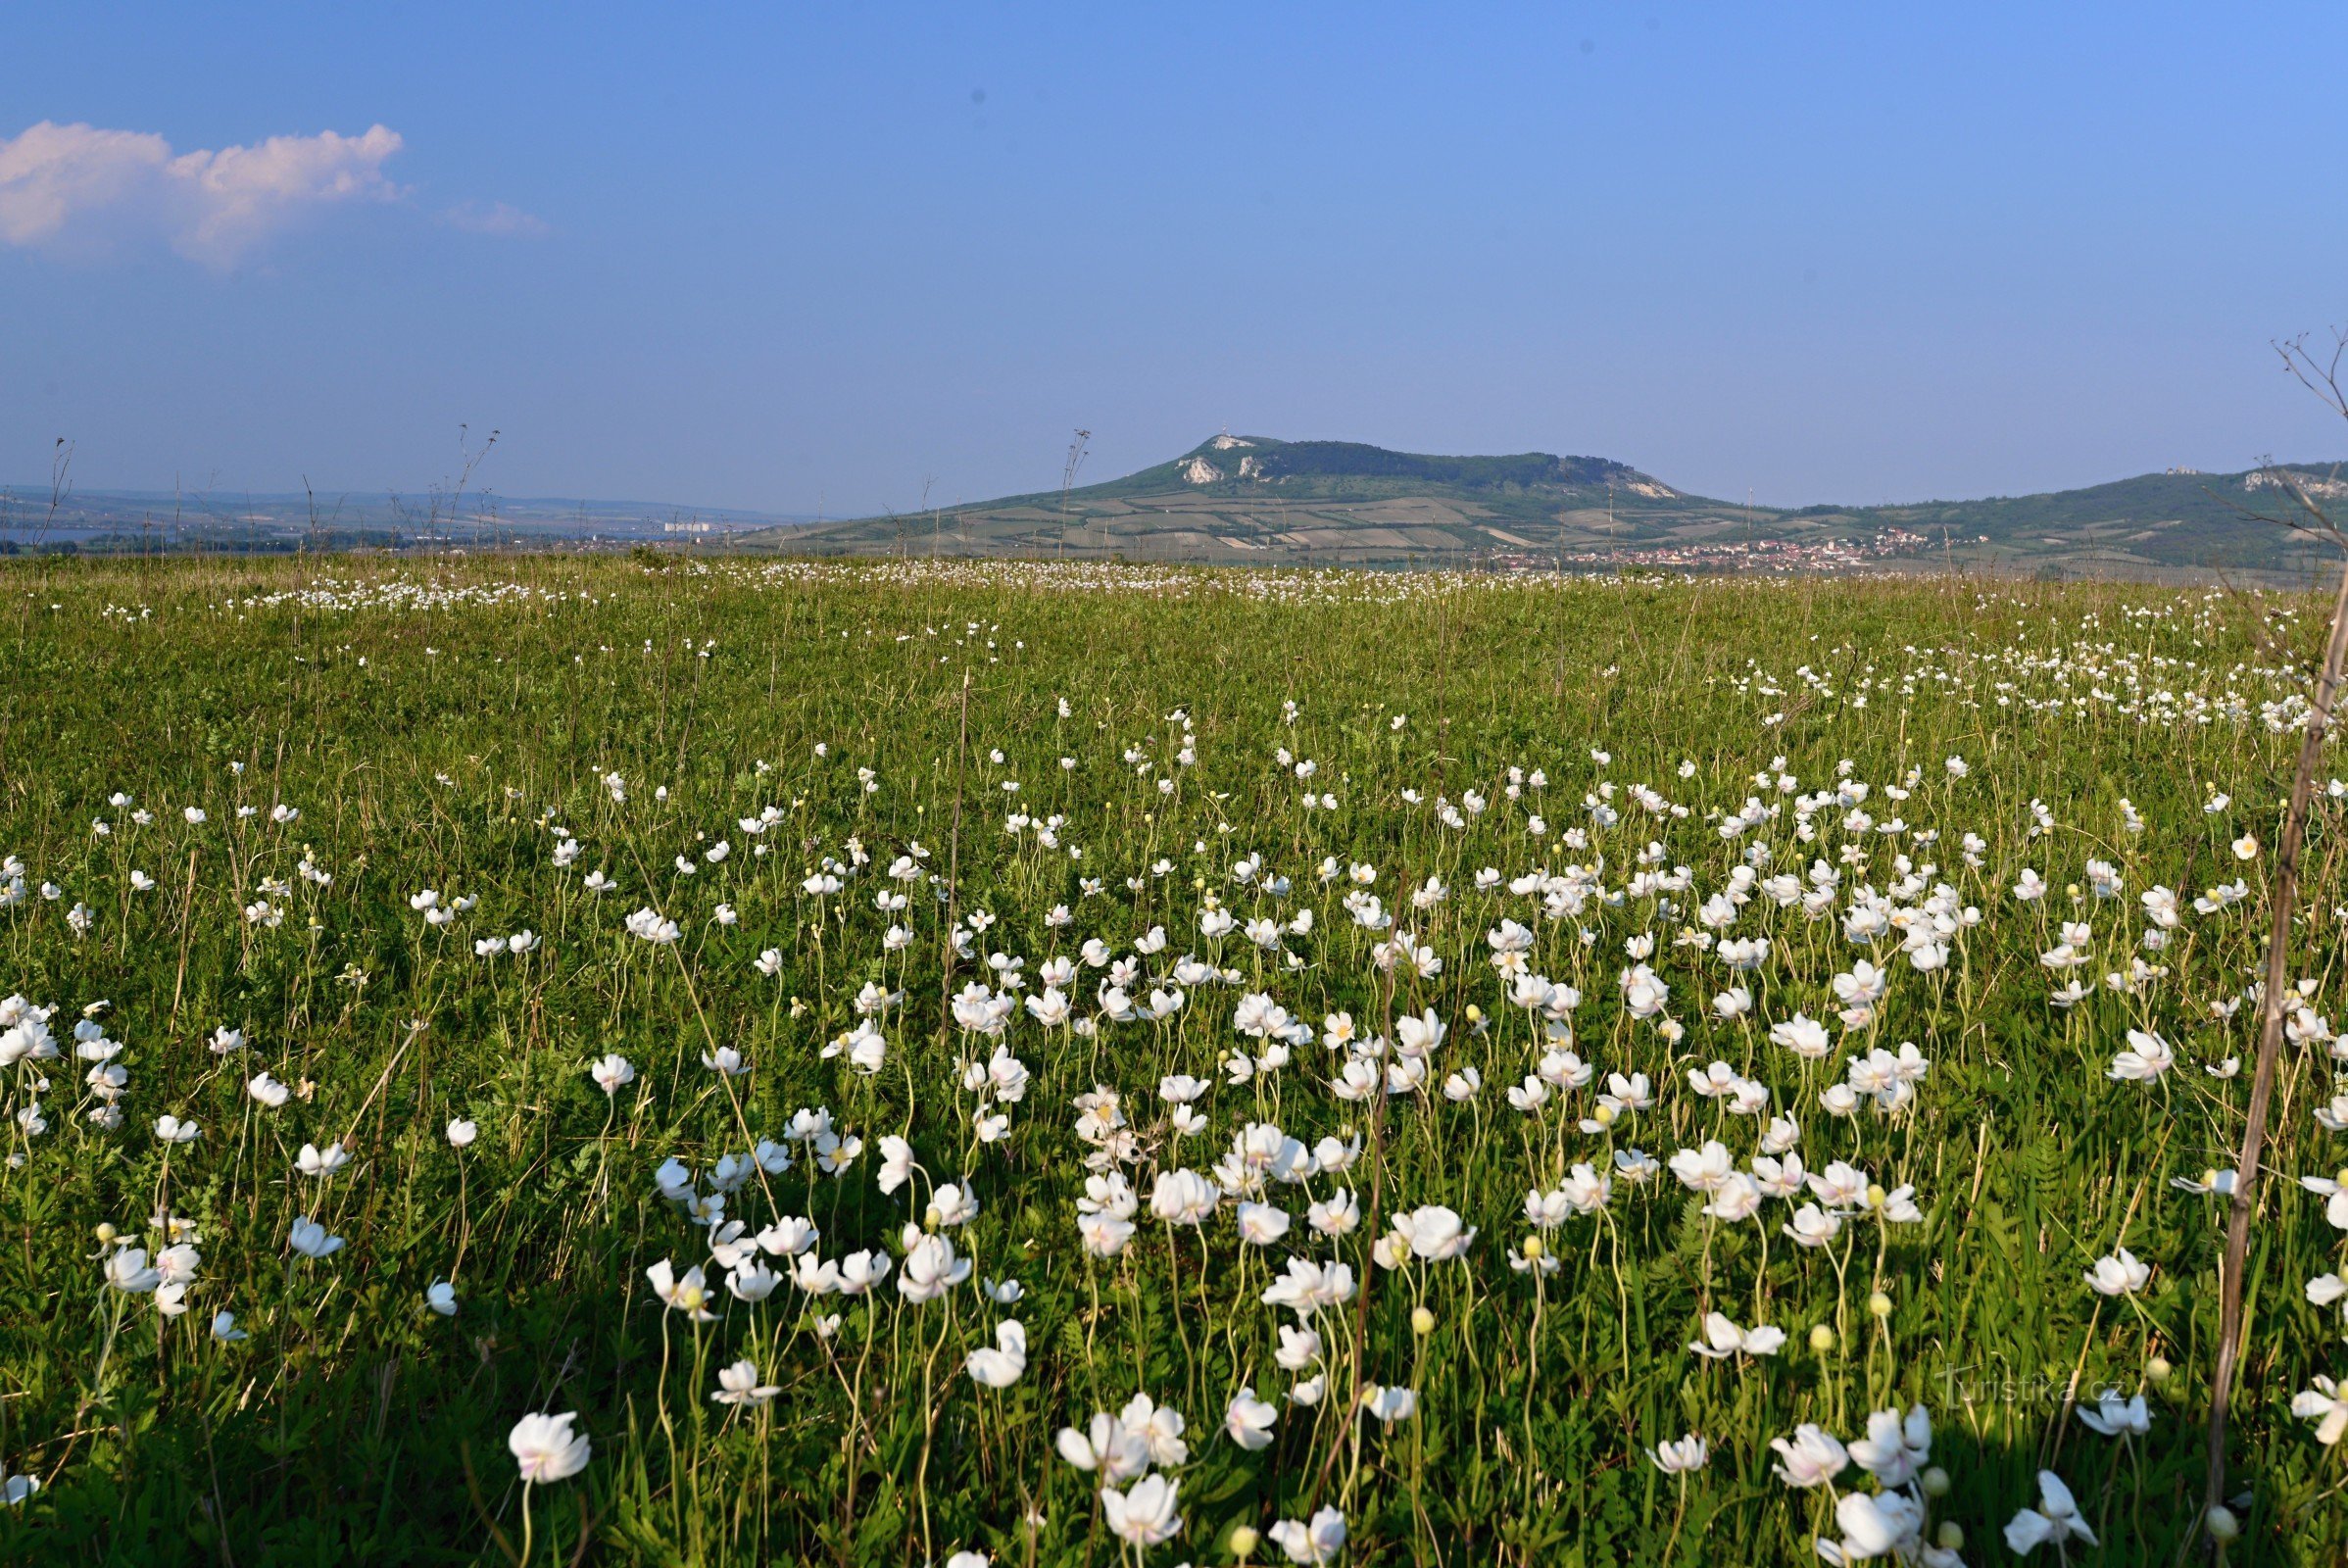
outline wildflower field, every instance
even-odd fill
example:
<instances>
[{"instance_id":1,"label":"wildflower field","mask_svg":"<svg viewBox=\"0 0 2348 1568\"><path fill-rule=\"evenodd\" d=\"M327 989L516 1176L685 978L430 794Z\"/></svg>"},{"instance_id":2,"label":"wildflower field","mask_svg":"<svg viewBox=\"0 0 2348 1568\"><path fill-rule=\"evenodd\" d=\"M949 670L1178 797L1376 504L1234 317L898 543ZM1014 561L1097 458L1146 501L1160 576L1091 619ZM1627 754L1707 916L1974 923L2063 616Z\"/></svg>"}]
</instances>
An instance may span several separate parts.
<instances>
[{"instance_id":1,"label":"wildflower field","mask_svg":"<svg viewBox=\"0 0 2348 1568\"><path fill-rule=\"evenodd\" d=\"M2225 1214L2252 1074L2274 855L2325 613L2312 598L1942 579L1648 581L1232 573L1082 564L486 560L13 564L0 574L0 1559L12 1563L1803 1563L2344 1561L2340 1452L2348 1098L2338 1088L2344 788L2321 774L2289 971L2297 979L2254 1225L2225 1513L2205 1531L2201 1503Z\"/></svg>"}]
</instances>

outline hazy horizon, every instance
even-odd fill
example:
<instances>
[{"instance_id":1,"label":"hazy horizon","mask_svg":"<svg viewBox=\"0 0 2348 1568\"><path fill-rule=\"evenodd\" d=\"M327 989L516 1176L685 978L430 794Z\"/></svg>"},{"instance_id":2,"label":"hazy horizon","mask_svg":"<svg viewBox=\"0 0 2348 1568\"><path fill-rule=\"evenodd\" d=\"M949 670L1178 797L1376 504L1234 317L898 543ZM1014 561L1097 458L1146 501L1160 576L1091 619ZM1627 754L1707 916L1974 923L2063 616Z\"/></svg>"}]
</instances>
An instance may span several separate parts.
<instances>
[{"instance_id":1,"label":"hazy horizon","mask_svg":"<svg viewBox=\"0 0 2348 1568\"><path fill-rule=\"evenodd\" d=\"M799 522L855 519L954 509L1015 496L1053 493L1055 481L983 496L941 499L933 495L929 507L874 509L867 512L823 512L717 504L678 495L623 496L509 491L492 483L477 482L463 492L468 503L474 495L516 506L583 505L601 508L675 508ZM1890 502L1847 500L1829 496L1775 501L1756 496L1753 505L1786 511L1824 505L1852 508L2003 500L2084 489L2139 477L2151 469L2087 477L2035 489L1897 498ZM280 503L305 497L302 488L220 487L204 491L84 484L73 478L67 492L82 499L113 497L142 501L171 499L175 494L220 504L238 499ZM421 508L430 501L429 482L386 487L312 487L312 495L322 508L341 500L380 501L394 496ZM53 488L46 479L14 483L0 479L0 494L22 508L45 503ZM2272 461L2279 466L2309 468L2336 465L2348 469L2348 460L2276 456ZM1676 483L1672 475L1643 470L1688 495L1705 495L1712 500L1742 504L1743 498L1709 493ZM2261 461L2223 469L2177 466L2180 472L2230 473L2256 469ZM1126 476L1093 471L1089 461L1076 488ZM1509 456L1518 454L1419 454L1429 456ZM1339 437L1267 437L1273 439L1335 440ZM1235 432L1255 436L1268 436L1267 432Z\"/></svg>"}]
</instances>

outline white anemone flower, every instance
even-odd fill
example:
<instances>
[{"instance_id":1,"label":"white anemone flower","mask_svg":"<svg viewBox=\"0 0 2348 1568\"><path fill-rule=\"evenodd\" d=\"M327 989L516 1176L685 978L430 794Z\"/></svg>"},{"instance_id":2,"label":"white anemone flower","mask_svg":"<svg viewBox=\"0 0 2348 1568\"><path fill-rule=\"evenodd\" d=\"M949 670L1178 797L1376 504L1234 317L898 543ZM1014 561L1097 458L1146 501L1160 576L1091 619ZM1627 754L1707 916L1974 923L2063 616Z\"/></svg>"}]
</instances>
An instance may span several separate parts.
<instances>
[{"instance_id":1,"label":"white anemone flower","mask_svg":"<svg viewBox=\"0 0 2348 1568\"><path fill-rule=\"evenodd\" d=\"M743 1358L717 1372L718 1389L710 1395L712 1401L727 1405L756 1407L765 1405L781 1391L779 1386L761 1383L759 1369L754 1361Z\"/></svg>"},{"instance_id":2,"label":"white anemone flower","mask_svg":"<svg viewBox=\"0 0 2348 1568\"><path fill-rule=\"evenodd\" d=\"M1023 1325L1015 1320L1006 1320L997 1326L995 1346L979 1348L970 1351L966 1359L966 1369L973 1380L988 1388L1004 1389L1017 1382L1027 1368L1027 1340Z\"/></svg>"},{"instance_id":3,"label":"white anemone flower","mask_svg":"<svg viewBox=\"0 0 2348 1568\"><path fill-rule=\"evenodd\" d=\"M534 1413L523 1416L511 1431L508 1443L525 1484L538 1484L566 1479L583 1471L591 1456L590 1440L571 1431L576 1412L554 1415Z\"/></svg>"},{"instance_id":4,"label":"white anemone flower","mask_svg":"<svg viewBox=\"0 0 2348 1568\"><path fill-rule=\"evenodd\" d=\"M1663 1442L1647 1450L1649 1458L1658 1470L1668 1475L1682 1475L1704 1468L1709 1458L1709 1446L1702 1437L1689 1433L1680 1439Z\"/></svg>"},{"instance_id":5,"label":"white anemone flower","mask_svg":"<svg viewBox=\"0 0 2348 1568\"><path fill-rule=\"evenodd\" d=\"M2130 1295L2143 1289L2150 1279L2150 1268L2123 1247L2113 1254L2098 1258L2083 1278L2095 1292L2108 1297Z\"/></svg>"},{"instance_id":6,"label":"white anemone flower","mask_svg":"<svg viewBox=\"0 0 2348 1568\"><path fill-rule=\"evenodd\" d=\"M2051 1470L2038 1471L2039 1507L2020 1509L2004 1528L2004 1537L2010 1550L2026 1556L2040 1544L2055 1544L2058 1548L2075 1537L2092 1546L2100 1543L2081 1515L2068 1487Z\"/></svg>"}]
</instances>

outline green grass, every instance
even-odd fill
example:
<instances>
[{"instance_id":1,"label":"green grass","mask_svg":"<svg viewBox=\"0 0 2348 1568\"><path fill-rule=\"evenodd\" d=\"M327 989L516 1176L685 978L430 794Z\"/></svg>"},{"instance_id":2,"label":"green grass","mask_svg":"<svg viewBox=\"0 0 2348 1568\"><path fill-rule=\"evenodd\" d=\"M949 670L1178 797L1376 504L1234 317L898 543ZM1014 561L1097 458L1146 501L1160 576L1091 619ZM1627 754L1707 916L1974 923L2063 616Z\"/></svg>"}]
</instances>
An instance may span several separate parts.
<instances>
[{"instance_id":1,"label":"green grass","mask_svg":"<svg viewBox=\"0 0 2348 1568\"><path fill-rule=\"evenodd\" d=\"M2239 861L2232 841L2276 839L2305 676L2258 646L2254 619L2304 662L2322 630L2309 602L1967 582L1533 583L973 565L640 564L539 558L448 564L15 564L0 575L0 854L22 858L24 900L0 911L0 991L47 1007L64 1058L0 1067L0 1466L42 1485L0 1518L7 1562L447 1563L513 1557L623 1562L1116 1561L1092 1478L1054 1452L1054 1434L1145 1394L1188 1418L1178 1538L1126 1560L1230 1562L1232 1528L1342 1509L1349 1563L1807 1562L1832 1501L1775 1479L1769 1442L1813 1421L1850 1442L1875 1410L1926 1405L1963 1561L2008 1561L2000 1531L2053 1469L2103 1542L2071 1561L2173 1562L2197 1515L2223 1207L2170 1182L2230 1163L2249 1085L2201 1068L2252 1051L2255 1005L2214 1021L2262 957L2270 853ZM2338 1459L2287 1406L2316 1374L2341 1372L2339 1312L2303 1295L2339 1257L2323 1200L2289 1180L2342 1165L2342 1141L2316 1123L2335 1071L2321 1043L2288 1048L2256 1229L2231 1489L2252 1493L2237 1560L2328 1564L2348 1553ZM1660 1160L1717 1136L1742 1167L1766 1129L1687 1082L1714 1060L1766 1087L1814 1173L1840 1159L1916 1196L1921 1223L1854 1216L1826 1250L1785 1238L1795 1201L1721 1223L1667 1170L1545 1233L1553 1276L1514 1271L1526 1192L1634 1145ZM947 1004L1000 952L1039 970L1097 937L1121 959L1157 924L1137 1003L1188 953L1230 970L1163 1021L1103 1022L1093 1039L1015 1011L1003 1042L1032 1075L1001 1141L981 1143L958 1062L989 1057ZM729 1218L812 1217L824 1259L879 1248L898 1265L870 1298L731 1299L701 1228L655 1182L672 1155L698 1178L819 1105L865 1147L836 1178L807 1147L730 1193ZM1269 1249L1241 1243L1230 1198L1197 1230L1150 1217L1159 1170L1209 1171L1249 1122L1364 1147L1351 1171L1267 1189L1293 1228ZM1486 942L1505 916L1533 930L1529 967L1581 993L1571 1047L1596 1077L1526 1113L1505 1099L1542 1054ZM1328 1397L1294 1406L1264 1288L1290 1255L1348 1259L1364 1294L1320 1316ZM1855 852L1825 919L1755 895L1717 935L1772 942L1749 976L1681 937L1756 843L1764 877ZM1087 1153L1073 1101L1100 1085L1122 1093L1138 1230L1111 1258L1080 1245ZM1365 1036L1431 1009L1447 1027L1422 1091L1344 1101L1323 1015L1349 1011ZM1916 909L1941 882L1980 913L1932 974L1842 925L1862 882ZM2340 805L2321 804L2292 970L2340 1017ZM181 1316L107 1284L102 1223L153 1253L162 1210L194 1224L202 1256ZM965 1183L980 1212L950 1234L972 1276L932 1302L901 1294L905 1239L943 1183ZM1905 1110L1836 1119L1820 1102L1853 1056L1907 1041L1932 1062ZM524 1413L573 1410L594 1453L580 1475L522 1490L505 1439ZM1436 1203L1479 1230L1462 1258L1380 1268L1370 1246L1393 1214ZM1315 1027L1285 1065L1231 1083L1235 1008L1257 992ZM1442 969L1381 968L1324 858L1354 865ZM70 1023L97 1001L127 1076L119 1129L98 1126ZM1708 1308L1788 1333L1774 1357L1705 1361L1688 1350ZM825 1054L866 984L894 993L877 1074ZM1504 879L1603 859L1582 912L1553 920ZM2071 918L2092 922L2087 998L2060 1011L2042 959ZM1618 976L1644 933L1683 1038L1629 1014ZM2070 1412L2102 1386L2149 1396L2150 1435L2108 1440ZM1276 953L1198 926L1207 895L1239 917L1315 915ZM1009 1388L974 1384L963 1361L1015 1317L1030 1348ZM708 1265L716 1322L664 1308L645 1269ZM1890 977L1875 1021L1845 1029L1832 982L1867 957ZM2130 1028L2163 1035L2178 1064L2154 1084L2107 1078ZM1243 1383L1280 1410L1269 1446L1245 1451L1221 1428ZM780 1392L760 1410L713 1404L717 1369L746 1355ZM1356 1381L1416 1390L1417 1411L1390 1428L1346 1414ZM1877 827L1794 808L1848 764ZM1608 1073L1637 1070L1655 1103L1585 1134ZM1204 1079L1203 1131L1177 1138L1156 1086L1172 1072ZM2080 1276L2121 1246L2152 1268L2141 1293L2105 1298ZM1310 1232L1306 1205L1354 1189L1363 1224L1340 1243ZM1831 1054L1808 1063L1769 1037L1798 1011L1827 1024ZM2167 949L2138 948L2155 884L2186 897ZM878 1184L884 1135L906 1136L921 1169L893 1195ZM1645 1450L1693 1431L1711 1457L1683 1481ZM1650 840L1687 891L1626 890ZM324 1179L296 1172L299 1149L344 1140L352 1162ZM288 1253L301 1214L347 1241L325 1259ZM870 858L830 895L805 885L855 841ZM440 928L410 905L424 888L479 902ZM1752 796L1779 811L1732 842L1718 824ZM1231 874L1248 854L1294 885L1278 899ZM639 1075L608 1099L586 1068L611 1052ZM2249 898L2207 915L2190 899L2240 875ZM528 929L540 950L481 958L475 941ZM1710 999L1741 978L1752 1016L1717 1022ZM623 928L646 906L680 928L666 945ZM996 916L963 958L946 934L976 910ZM272 1111L245 1091L264 1068L295 1090ZM1069 995L1089 1017L1105 972L1084 968ZM1457 1104L1439 1086L1473 1064L1484 1088ZM2118 868L2119 899L2087 889L2089 859ZM192 1144L158 1140L165 1113L201 1125ZM2051 884L2038 904L2010 892L2026 865ZM703 1065L722 1046L750 1063L730 1080ZM2168 972L2114 991L2132 955ZM1898 855L1938 869L1903 892ZM919 843L919 881L887 875ZM213 1341L223 1308L251 1338Z\"/></svg>"}]
</instances>

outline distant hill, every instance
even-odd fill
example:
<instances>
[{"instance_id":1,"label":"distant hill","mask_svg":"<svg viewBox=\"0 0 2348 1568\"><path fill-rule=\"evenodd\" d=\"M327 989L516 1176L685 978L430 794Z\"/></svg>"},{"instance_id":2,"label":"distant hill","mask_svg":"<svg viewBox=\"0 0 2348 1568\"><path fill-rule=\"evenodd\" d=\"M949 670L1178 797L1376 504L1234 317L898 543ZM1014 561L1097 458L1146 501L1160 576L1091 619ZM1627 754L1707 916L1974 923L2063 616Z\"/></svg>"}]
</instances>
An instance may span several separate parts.
<instances>
[{"instance_id":1,"label":"distant hill","mask_svg":"<svg viewBox=\"0 0 2348 1568\"><path fill-rule=\"evenodd\" d=\"M2293 510L2269 469L2215 474L2177 469L2056 493L1889 506L1755 507L1690 494L1632 466L1596 456L1430 456L1343 441L1291 441L1221 433L1167 462L1104 482L908 514L840 520L652 503L465 495L377 495L70 493L52 514L45 487L0 488L0 555L27 550L283 552L301 549L677 548L821 555L1007 557L1233 564L1862 571L1926 565L2175 581L2210 581L2222 572L2252 582L2302 585L2333 559L2323 545L2257 518ZM2324 502L2348 513L2348 477L2331 465L2284 466Z\"/></svg>"},{"instance_id":2,"label":"distant hill","mask_svg":"<svg viewBox=\"0 0 2348 1568\"><path fill-rule=\"evenodd\" d=\"M786 514L693 508L668 503L511 497L490 493L387 495L382 493L277 493L70 491L52 507L48 486L0 487L0 553L65 549L97 554L167 552L283 553L302 549L620 548L646 543L720 546L733 537L816 520Z\"/></svg>"},{"instance_id":3,"label":"distant hill","mask_svg":"<svg viewBox=\"0 0 2348 1568\"><path fill-rule=\"evenodd\" d=\"M913 514L737 535L740 546L820 555L1005 556L1250 564L1526 566L1859 570L1901 564L1985 565L2048 574L2200 580L2222 569L2265 580L2301 580L2324 557L2322 550L2245 513L2287 511L2264 469L2219 475L2179 470L2045 495L1883 507L1758 508L1688 494L1619 461L1536 453L1492 457L1424 456L1355 443L1219 434L1170 461L1107 482ZM2290 466L2324 496L2348 504L2348 486L2330 466Z\"/></svg>"},{"instance_id":4,"label":"distant hill","mask_svg":"<svg viewBox=\"0 0 2348 1568\"><path fill-rule=\"evenodd\" d=\"M1470 491L1489 496L1515 492L1571 491L1616 484L1644 487L1642 494L1668 495L1659 484L1626 466L1603 459L1535 453L1495 457L1442 457L1395 452L1366 444L1331 441L1290 442L1223 434L1176 460L1128 476L1070 492L1070 498L1102 499L1150 494L1176 482L1199 491L1227 485L1219 494L1245 493L1254 486L1279 485L1296 494L1351 495L1371 493L1384 485L1405 493L1432 487Z\"/></svg>"}]
</instances>

